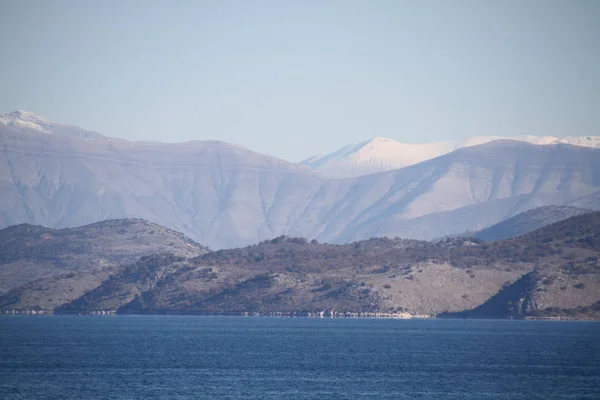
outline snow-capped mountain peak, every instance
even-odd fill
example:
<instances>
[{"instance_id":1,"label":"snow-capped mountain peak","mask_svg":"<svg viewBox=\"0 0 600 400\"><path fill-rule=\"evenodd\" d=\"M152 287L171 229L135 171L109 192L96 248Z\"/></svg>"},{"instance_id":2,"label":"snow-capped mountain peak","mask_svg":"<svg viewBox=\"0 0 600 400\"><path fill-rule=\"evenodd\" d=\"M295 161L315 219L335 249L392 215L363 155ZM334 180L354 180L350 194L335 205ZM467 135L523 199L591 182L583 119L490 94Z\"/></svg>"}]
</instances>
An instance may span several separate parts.
<instances>
[{"instance_id":1,"label":"snow-capped mountain peak","mask_svg":"<svg viewBox=\"0 0 600 400\"><path fill-rule=\"evenodd\" d=\"M21 110L16 110L6 114L0 114L0 123L9 126L18 130L34 131L40 133L85 138L102 138L103 136L96 132L85 130L76 126L63 124L56 122L32 112Z\"/></svg>"},{"instance_id":2,"label":"snow-capped mountain peak","mask_svg":"<svg viewBox=\"0 0 600 400\"><path fill-rule=\"evenodd\" d=\"M381 137L377 137L370 140L351 144L329 154L319 156L315 156L301 162L301 164L305 165L328 177L343 178L362 175L395 169L418 163L452 151L455 146L449 142L422 144L405 144L392 139Z\"/></svg>"},{"instance_id":3,"label":"snow-capped mountain peak","mask_svg":"<svg viewBox=\"0 0 600 400\"><path fill-rule=\"evenodd\" d=\"M475 146L498 140L511 140L530 143L536 145L544 145L561 143L594 148L600 148L600 136L588 136L560 138L552 136L537 136L525 135L512 137L492 136L480 136L472 137L462 141L425 143L421 144L405 144L389 138L377 137L367 141L355 143L345 146L329 154L314 156L301 162L324 176L334 178L345 178L398 169L435 158L461 148Z\"/></svg>"},{"instance_id":4,"label":"snow-capped mountain peak","mask_svg":"<svg viewBox=\"0 0 600 400\"><path fill-rule=\"evenodd\" d=\"M600 148L600 136L577 136L573 137L566 137L558 139L552 143L556 144L560 143L573 145L587 147L596 148Z\"/></svg>"},{"instance_id":5,"label":"snow-capped mountain peak","mask_svg":"<svg viewBox=\"0 0 600 400\"><path fill-rule=\"evenodd\" d=\"M16 110L11 113L0 115L0 122L6 125L19 129L30 129L45 133L51 133L56 124L55 122L34 113L22 110Z\"/></svg>"}]
</instances>

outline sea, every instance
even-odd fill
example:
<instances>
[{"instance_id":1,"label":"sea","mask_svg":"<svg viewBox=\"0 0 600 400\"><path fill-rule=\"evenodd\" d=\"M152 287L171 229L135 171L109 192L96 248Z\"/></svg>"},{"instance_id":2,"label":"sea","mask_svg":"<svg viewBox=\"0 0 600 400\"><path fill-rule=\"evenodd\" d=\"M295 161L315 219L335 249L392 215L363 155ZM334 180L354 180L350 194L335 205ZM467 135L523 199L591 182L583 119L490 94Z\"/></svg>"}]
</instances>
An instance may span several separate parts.
<instances>
[{"instance_id":1,"label":"sea","mask_svg":"<svg viewBox=\"0 0 600 400\"><path fill-rule=\"evenodd\" d=\"M319 399L600 399L600 322L435 319L427 320L283 318L271 317L134 316L1 316L0 321L0 399Z\"/></svg>"}]
</instances>

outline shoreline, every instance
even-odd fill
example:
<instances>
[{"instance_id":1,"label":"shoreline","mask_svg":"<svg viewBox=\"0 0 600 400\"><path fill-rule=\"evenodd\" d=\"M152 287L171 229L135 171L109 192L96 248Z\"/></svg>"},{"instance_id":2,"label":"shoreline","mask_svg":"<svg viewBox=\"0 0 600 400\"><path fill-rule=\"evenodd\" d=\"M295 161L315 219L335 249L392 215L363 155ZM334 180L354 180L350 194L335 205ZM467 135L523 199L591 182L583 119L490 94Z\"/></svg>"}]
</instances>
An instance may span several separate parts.
<instances>
[{"instance_id":1,"label":"shoreline","mask_svg":"<svg viewBox=\"0 0 600 400\"><path fill-rule=\"evenodd\" d=\"M155 312L133 313L118 313L117 310L94 310L80 313L70 312L67 313L63 312L56 313L50 310L0 310L0 315L26 315L30 316L49 315L97 316L141 315L168 315L213 316L232 316L255 317L285 317L292 318L296 317L315 318L362 318L385 319L427 319L436 318L436 315L401 313L373 312L337 312L325 311L311 312L307 311L289 312L271 312L267 313L251 312L205 312L199 311L179 312L159 311Z\"/></svg>"},{"instance_id":2,"label":"shoreline","mask_svg":"<svg viewBox=\"0 0 600 400\"><path fill-rule=\"evenodd\" d=\"M503 320L526 321L600 321L600 318L579 318L567 316L539 316L503 317L494 316L486 317L473 317L438 315L399 313L357 312L340 313L312 312L284 312L262 313L243 312L221 313L199 312L165 312L131 313L118 313L114 310L99 310L82 313L57 313L47 310L0 310L0 316L74 316L78 317L95 316L183 316L228 317L279 318L300 318L323 319L388 319L405 320L414 319L423 320L427 319L446 320Z\"/></svg>"}]
</instances>

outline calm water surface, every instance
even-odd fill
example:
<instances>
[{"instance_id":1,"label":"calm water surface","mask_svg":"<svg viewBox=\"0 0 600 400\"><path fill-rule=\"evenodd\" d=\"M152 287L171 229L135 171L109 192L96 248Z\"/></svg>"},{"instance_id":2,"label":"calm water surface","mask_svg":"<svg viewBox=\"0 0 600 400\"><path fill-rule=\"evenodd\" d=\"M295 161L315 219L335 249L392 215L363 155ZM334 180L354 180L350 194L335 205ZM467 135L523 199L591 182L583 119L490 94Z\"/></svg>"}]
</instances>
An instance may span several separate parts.
<instances>
[{"instance_id":1,"label":"calm water surface","mask_svg":"<svg viewBox=\"0 0 600 400\"><path fill-rule=\"evenodd\" d=\"M0 318L0 399L600 399L600 323L587 322L460 320L401 320L143 316L121 317L15 316Z\"/></svg>"}]
</instances>

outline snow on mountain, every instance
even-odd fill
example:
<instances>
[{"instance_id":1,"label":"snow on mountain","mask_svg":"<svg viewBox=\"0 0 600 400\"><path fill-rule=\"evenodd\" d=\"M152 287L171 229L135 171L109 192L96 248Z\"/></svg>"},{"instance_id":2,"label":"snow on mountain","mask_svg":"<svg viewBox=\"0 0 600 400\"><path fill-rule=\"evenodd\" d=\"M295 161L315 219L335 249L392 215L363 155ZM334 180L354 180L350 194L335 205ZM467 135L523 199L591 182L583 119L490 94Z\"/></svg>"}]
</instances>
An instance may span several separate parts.
<instances>
[{"instance_id":1,"label":"snow on mountain","mask_svg":"<svg viewBox=\"0 0 600 400\"><path fill-rule=\"evenodd\" d=\"M12 127L23 129L30 129L45 133L52 133L53 122L45 118L30 112L21 110L17 110L7 114L0 115L0 122Z\"/></svg>"},{"instance_id":2,"label":"snow on mountain","mask_svg":"<svg viewBox=\"0 0 600 400\"><path fill-rule=\"evenodd\" d=\"M250 151L240 146L216 141L194 141L183 143L165 143L133 142L112 138L89 139L80 137L51 135L27 128L20 129L0 124L0 227L26 223L58 228L79 226L102 220L137 217L158 223L186 234L213 248L241 246L280 235L287 227L288 220L296 218L323 180L308 168Z\"/></svg>"},{"instance_id":3,"label":"snow on mountain","mask_svg":"<svg viewBox=\"0 0 600 400\"><path fill-rule=\"evenodd\" d=\"M472 137L463 141L449 142L438 142L419 144L407 144L398 142L392 139L382 138L375 138L368 141L351 144L329 154L310 157L300 163L311 168L325 177L334 178L346 178L393 170L416 164L451 152L461 148L475 146L498 140L513 140L538 145L542 145L562 143L595 148L600 148L600 137L575 137L559 138L551 136L528 136L511 137L493 136L482 136Z\"/></svg>"},{"instance_id":4,"label":"snow on mountain","mask_svg":"<svg viewBox=\"0 0 600 400\"><path fill-rule=\"evenodd\" d=\"M454 149L479 145L487 143L492 141L499 140L512 140L524 142L537 145L543 145L555 143L559 138L551 136L541 136L541 137L529 135L525 135L521 136L506 137L498 136L478 136L469 138L464 141L460 142L456 142L454 145Z\"/></svg>"},{"instance_id":5,"label":"snow on mountain","mask_svg":"<svg viewBox=\"0 0 600 400\"><path fill-rule=\"evenodd\" d=\"M38 132L41 133L86 138L102 138L103 136L96 132L85 130L76 126L61 124L31 112L21 110L17 110L10 113L0 115L0 123L18 129Z\"/></svg>"},{"instance_id":6,"label":"snow on mountain","mask_svg":"<svg viewBox=\"0 0 600 400\"><path fill-rule=\"evenodd\" d=\"M41 131L26 125L0 123L0 228L21 223L37 224L55 228L77 226L112 218L139 217L179 231L212 248L236 247L283 235L298 236L330 242L345 242L377 236L395 236L430 239L461 232L478 230L532 208L547 205L567 205L600 210L600 149L561 144L539 146L513 140L502 140L450 150L447 145L405 145L383 138L347 147L328 159L322 159L325 164L353 157L371 168L389 168L399 150L410 163L444 151L449 153L401 169L346 179L326 179L306 167L250 151L240 146L214 141L195 141L184 143L133 142L101 136L97 138ZM22 116L14 120L27 120Z\"/></svg>"},{"instance_id":7,"label":"snow on mountain","mask_svg":"<svg viewBox=\"0 0 600 400\"><path fill-rule=\"evenodd\" d=\"M595 148L600 148L600 136L581 136L577 137L567 137L559 139L552 143L562 143L574 145L579 146Z\"/></svg>"},{"instance_id":8,"label":"snow on mountain","mask_svg":"<svg viewBox=\"0 0 600 400\"><path fill-rule=\"evenodd\" d=\"M583 208L600 209L600 150L563 144L540 146L509 140L500 140L477 146L463 148L437 158L397 170L345 180L330 180L330 186L348 181L352 187L348 195L337 202L334 209L327 212L328 223L325 230L317 236L318 240L334 240L340 242L348 242L367 237L378 236L430 239L460 232L479 230L529 209L547 205L567 205Z\"/></svg>"},{"instance_id":9,"label":"snow on mountain","mask_svg":"<svg viewBox=\"0 0 600 400\"><path fill-rule=\"evenodd\" d=\"M449 142L422 144L404 144L391 139L378 137L368 141L351 144L329 154L312 157L300 163L309 167L327 177L336 178L344 178L364 175L372 173L397 169L445 154L453 150L455 146Z\"/></svg>"}]
</instances>

